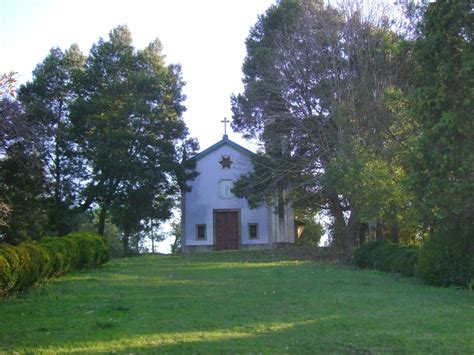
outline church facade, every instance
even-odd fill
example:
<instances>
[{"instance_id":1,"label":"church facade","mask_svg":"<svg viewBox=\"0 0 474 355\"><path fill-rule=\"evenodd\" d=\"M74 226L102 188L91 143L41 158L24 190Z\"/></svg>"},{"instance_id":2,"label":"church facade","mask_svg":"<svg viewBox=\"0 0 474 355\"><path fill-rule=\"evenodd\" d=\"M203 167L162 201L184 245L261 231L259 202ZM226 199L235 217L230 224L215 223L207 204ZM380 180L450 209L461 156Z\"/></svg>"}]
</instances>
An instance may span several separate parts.
<instances>
[{"instance_id":1,"label":"church facade","mask_svg":"<svg viewBox=\"0 0 474 355\"><path fill-rule=\"evenodd\" d=\"M232 141L225 134L223 139L195 156L196 168L199 174L194 180L188 183L192 190L185 193L182 202L182 251L186 253L196 251L223 250L231 250L251 248L272 248L282 244L295 243L295 233L293 212L290 206L286 206L283 213L275 213L276 209L273 204L251 209L245 199L238 198L232 194L233 184L240 176L249 172L253 169L251 159L254 153Z\"/></svg>"}]
</instances>

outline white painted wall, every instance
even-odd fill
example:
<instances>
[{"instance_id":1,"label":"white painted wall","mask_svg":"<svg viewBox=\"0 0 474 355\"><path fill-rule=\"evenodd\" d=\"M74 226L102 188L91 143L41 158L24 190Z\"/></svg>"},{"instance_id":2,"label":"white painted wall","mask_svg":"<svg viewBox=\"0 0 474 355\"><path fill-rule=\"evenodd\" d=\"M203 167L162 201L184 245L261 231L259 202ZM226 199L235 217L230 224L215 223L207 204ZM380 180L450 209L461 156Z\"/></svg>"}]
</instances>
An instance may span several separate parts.
<instances>
[{"instance_id":1,"label":"white painted wall","mask_svg":"<svg viewBox=\"0 0 474 355\"><path fill-rule=\"evenodd\" d=\"M269 232L268 219L268 208L262 207L255 209L249 209L246 199L232 198L223 198L219 197L218 185L219 181L225 179L236 180L239 176L248 172L253 168L249 157L230 146L226 144L213 151L197 161L196 170L201 174L187 184L192 187L192 191L186 193L184 201L184 241L186 246L214 245L213 209L240 209L241 244L267 244ZM248 223L259 223L259 239L249 239L248 232ZM206 224L206 240L197 240L196 229L196 224ZM219 162L223 155L229 155L233 163L230 169L223 169Z\"/></svg>"}]
</instances>

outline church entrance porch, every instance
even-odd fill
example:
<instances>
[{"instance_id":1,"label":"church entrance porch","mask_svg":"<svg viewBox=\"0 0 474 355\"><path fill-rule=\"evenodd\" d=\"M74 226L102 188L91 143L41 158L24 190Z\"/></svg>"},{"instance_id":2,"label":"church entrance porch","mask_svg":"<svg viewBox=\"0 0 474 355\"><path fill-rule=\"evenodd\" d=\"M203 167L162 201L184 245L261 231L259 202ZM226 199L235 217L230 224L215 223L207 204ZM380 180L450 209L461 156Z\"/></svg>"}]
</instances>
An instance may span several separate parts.
<instances>
[{"instance_id":1,"label":"church entrance porch","mask_svg":"<svg viewBox=\"0 0 474 355\"><path fill-rule=\"evenodd\" d=\"M240 245L240 210L214 210L215 241L216 250L234 250L239 249Z\"/></svg>"}]
</instances>

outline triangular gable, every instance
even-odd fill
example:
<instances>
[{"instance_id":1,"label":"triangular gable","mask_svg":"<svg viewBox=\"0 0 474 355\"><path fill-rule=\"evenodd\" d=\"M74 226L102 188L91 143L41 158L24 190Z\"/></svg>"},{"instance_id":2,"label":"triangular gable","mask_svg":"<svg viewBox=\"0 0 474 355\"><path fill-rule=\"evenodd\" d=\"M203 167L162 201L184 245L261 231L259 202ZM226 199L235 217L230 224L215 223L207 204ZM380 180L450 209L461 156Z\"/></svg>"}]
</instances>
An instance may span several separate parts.
<instances>
[{"instance_id":1,"label":"triangular gable","mask_svg":"<svg viewBox=\"0 0 474 355\"><path fill-rule=\"evenodd\" d=\"M192 158L194 160L199 160L216 150L225 145L227 145L233 148L239 152L250 157L252 157L256 155L255 153L230 140L227 135L224 135L222 140L209 147Z\"/></svg>"}]
</instances>

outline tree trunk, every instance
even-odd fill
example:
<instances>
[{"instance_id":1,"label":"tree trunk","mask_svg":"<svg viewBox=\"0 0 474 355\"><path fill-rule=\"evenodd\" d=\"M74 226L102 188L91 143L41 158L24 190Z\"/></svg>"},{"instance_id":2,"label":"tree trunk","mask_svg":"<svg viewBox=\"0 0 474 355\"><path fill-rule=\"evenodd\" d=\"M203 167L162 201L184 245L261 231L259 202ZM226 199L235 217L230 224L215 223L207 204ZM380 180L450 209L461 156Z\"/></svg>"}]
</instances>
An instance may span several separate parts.
<instances>
[{"instance_id":1,"label":"tree trunk","mask_svg":"<svg viewBox=\"0 0 474 355\"><path fill-rule=\"evenodd\" d=\"M377 219L376 226L376 239L377 241L384 240L383 229L383 219L379 218L381 219Z\"/></svg>"},{"instance_id":2,"label":"tree trunk","mask_svg":"<svg viewBox=\"0 0 474 355\"><path fill-rule=\"evenodd\" d=\"M172 254L174 254L178 252L178 245L180 237L179 236L175 236L175 239L173 244L171 248Z\"/></svg>"},{"instance_id":3,"label":"tree trunk","mask_svg":"<svg viewBox=\"0 0 474 355\"><path fill-rule=\"evenodd\" d=\"M336 201L331 200L331 205L330 210L332 215L334 219L334 231L333 238L336 245L344 250L344 239L345 223L342 209L338 200Z\"/></svg>"},{"instance_id":4,"label":"tree trunk","mask_svg":"<svg viewBox=\"0 0 474 355\"><path fill-rule=\"evenodd\" d=\"M390 238L393 243L398 244L399 244L399 234L400 230L399 229L399 225L397 220L396 217L394 217L391 222L390 229Z\"/></svg>"},{"instance_id":5,"label":"tree trunk","mask_svg":"<svg viewBox=\"0 0 474 355\"><path fill-rule=\"evenodd\" d=\"M336 241L337 245L341 247L343 255L346 257L352 256L354 248L357 244L358 230L358 216L356 210L352 207L347 225L344 218L344 212L338 197L336 193L332 193L330 198L331 202L331 212L334 218L334 237Z\"/></svg>"},{"instance_id":6,"label":"tree trunk","mask_svg":"<svg viewBox=\"0 0 474 355\"><path fill-rule=\"evenodd\" d=\"M359 220L357 210L352 206L349 219L347 225L345 233L346 233L347 247L347 252L344 254L347 256L352 256L354 250L358 245Z\"/></svg>"},{"instance_id":7,"label":"tree trunk","mask_svg":"<svg viewBox=\"0 0 474 355\"><path fill-rule=\"evenodd\" d=\"M105 223L107 212L107 208L105 205L101 208L99 216L98 229L98 234L102 235L102 236L104 235L105 227Z\"/></svg>"},{"instance_id":8,"label":"tree trunk","mask_svg":"<svg viewBox=\"0 0 474 355\"><path fill-rule=\"evenodd\" d=\"M367 242L366 233L368 229L369 228L367 223L360 223L359 226L359 246L363 245Z\"/></svg>"},{"instance_id":9,"label":"tree trunk","mask_svg":"<svg viewBox=\"0 0 474 355\"><path fill-rule=\"evenodd\" d=\"M56 207L60 208L62 200L62 176L60 151L60 147L62 136L62 124L61 120L62 114L63 101L61 100L59 107L59 111L57 119L57 128L55 137L55 141L54 164L55 164L54 169L54 178L55 182L54 191Z\"/></svg>"},{"instance_id":10,"label":"tree trunk","mask_svg":"<svg viewBox=\"0 0 474 355\"><path fill-rule=\"evenodd\" d=\"M101 190L106 181L105 177L104 179L101 179L95 186L93 183L87 187L87 195L85 200L80 207L80 211L85 212L94 202L99 194L100 188Z\"/></svg>"},{"instance_id":11,"label":"tree trunk","mask_svg":"<svg viewBox=\"0 0 474 355\"><path fill-rule=\"evenodd\" d=\"M125 229L122 237L123 253L124 256L128 256L130 255L129 240L129 235L128 231L125 231Z\"/></svg>"},{"instance_id":12,"label":"tree trunk","mask_svg":"<svg viewBox=\"0 0 474 355\"><path fill-rule=\"evenodd\" d=\"M55 151L55 173L54 171L55 178L55 184L54 188L55 200L56 207L58 208L60 207L62 198L61 193L61 173L59 151L59 144L60 143L56 142Z\"/></svg>"},{"instance_id":13,"label":"tree trunk","mask_svg":"<svg viewBox=\"0 0 474 355\"><path fill-rule=\"evenodd\" d=\"M102 205L99 217L98 232L100 235L104 235L105 226L105 222L108 209L111 203L113 195L115 191L116 185L112 180L109 180L109 182L107 188L107 194L104 202Z\"/></svg>"}]
</instances>

